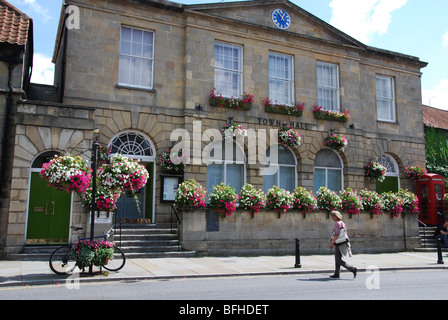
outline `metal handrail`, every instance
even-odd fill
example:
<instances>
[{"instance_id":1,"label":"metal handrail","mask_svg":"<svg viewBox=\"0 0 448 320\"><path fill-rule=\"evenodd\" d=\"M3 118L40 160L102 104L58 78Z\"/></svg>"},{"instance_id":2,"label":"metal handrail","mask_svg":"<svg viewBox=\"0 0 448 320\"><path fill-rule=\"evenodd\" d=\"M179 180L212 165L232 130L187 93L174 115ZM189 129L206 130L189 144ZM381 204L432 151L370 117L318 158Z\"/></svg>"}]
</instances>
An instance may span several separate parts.
<instances>
[{"instance_id":1,"label":"metal handrail","mask_svg":"<svg viewBox=\"0 0 448 320\"><path fill-rule=\"evenodd\" d=\"M423 232L424 230L423 238L427 239L426 238L426 228L424 228L428 226L420 220L418 218L418 222L424 226ZM422 241L423 243L423 247L426 248L426 241Z\"/></svg>"},{"instance_id":2,"label":"metal handrail","mask_svg":"<svg viewBox=\"0 0 448 320\"><path fill-rule=\"evenodd\" d=\"M176 209L174 206L174 204L170 204L171 210L171 230L173 229L172 226L172 221L173 221L172 217L173 211L175 215L179 224L179 226L182 222Z\"/></svg>"}]
</instances>

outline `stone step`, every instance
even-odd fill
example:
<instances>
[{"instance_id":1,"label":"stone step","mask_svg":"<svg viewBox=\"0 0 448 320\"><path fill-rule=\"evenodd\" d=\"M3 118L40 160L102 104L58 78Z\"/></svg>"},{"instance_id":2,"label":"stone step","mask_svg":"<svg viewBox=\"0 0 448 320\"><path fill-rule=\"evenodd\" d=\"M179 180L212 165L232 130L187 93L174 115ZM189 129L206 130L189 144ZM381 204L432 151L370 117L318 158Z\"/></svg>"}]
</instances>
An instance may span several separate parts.
<instances>
[{"instance_id":1,"label":"stone step","mask_svg":"<svg viewBox=\"0 0 448 320\"><path fill-rule=\"evenodd\" d=\"M185 251L181 248L177 233L177 228L171 228L171 224L165 224L161 227L154 224L122 224L115 227L113 236L113 240L123 251L128 259L138 258L185 257L191 257L195 255L195 251ZM48 261L51 254L58 246L46 245L44 246L26 246L22 253L14 254L8 254L7 259L14 260L23 260Z\"/></svg>"},{"instance_id":2,"label":"stone step","mask_svg":"<svg viewBox=\"0 0 448 320\"><path fill-rule=\"evenodd\" d=\"M189 257L193 257L197 254L196 253L195 251L186 251L185 250L181 251L159 252L139 252L137 253L133 252L125 253L127 259L135 259L154 258L170 258Z\"/></svg>"}]
</instances>

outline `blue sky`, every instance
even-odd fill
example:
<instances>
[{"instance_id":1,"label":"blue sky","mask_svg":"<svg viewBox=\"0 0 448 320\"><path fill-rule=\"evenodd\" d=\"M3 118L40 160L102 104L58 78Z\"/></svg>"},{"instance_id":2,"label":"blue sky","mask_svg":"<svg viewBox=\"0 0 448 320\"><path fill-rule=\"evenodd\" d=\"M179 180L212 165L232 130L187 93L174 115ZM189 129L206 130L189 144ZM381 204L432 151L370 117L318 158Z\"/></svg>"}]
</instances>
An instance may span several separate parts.
<instances>
[{"instance_id":1,"label":"blue sky","mask_svg":"<svg viewBox=\"0 0 448 320\"><path fill-rule=\"evenodd\" d=\"M367 45L415 56L428 63L428 67L423 69L422 83L423 103L434 107L448 110L448 4L448 0L296 0L292 2ZM38 83L52 83L53 75L53 66L51 62L62 0L6 0L34 19L35 66L32 81ZM219 2L219 0L184 0L175 2L187 4L210 2Z\"/></svg>"}]
</instances>

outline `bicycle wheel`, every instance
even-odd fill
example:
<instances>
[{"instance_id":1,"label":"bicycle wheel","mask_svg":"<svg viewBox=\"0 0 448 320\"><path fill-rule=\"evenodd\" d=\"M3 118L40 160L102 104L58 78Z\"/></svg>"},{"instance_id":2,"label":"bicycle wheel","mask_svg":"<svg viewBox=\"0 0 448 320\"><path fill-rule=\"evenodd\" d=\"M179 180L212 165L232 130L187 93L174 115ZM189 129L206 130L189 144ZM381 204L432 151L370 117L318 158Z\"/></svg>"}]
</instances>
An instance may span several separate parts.
<instances>
[{"instance_id":1,"label":"bicycle wheel","mask_svg":"<svg viewBox=\"0 0 448 320\"><path fill-rule=\"evenodd\" d=\"M110 271L117 271L123 268L125 264L126 260L126 258L122 250L114 245L114 252L113 259L109 260L107 265L103 265L104 268Z\"/></svg>"},{"instance_id":2,"label":"bicycle wheel","mask_svg":"<svg viewBox=\"0 0 448 320\"><path fill-rule=\"evenodd\" d=\"M49 264L51 270L55 273L60 275L69 274L74 270L76 266L76 262L74 258L71 254L71 246L64 246L58 248L54 251L50 257Z\"/></svg>"}]
</instances>

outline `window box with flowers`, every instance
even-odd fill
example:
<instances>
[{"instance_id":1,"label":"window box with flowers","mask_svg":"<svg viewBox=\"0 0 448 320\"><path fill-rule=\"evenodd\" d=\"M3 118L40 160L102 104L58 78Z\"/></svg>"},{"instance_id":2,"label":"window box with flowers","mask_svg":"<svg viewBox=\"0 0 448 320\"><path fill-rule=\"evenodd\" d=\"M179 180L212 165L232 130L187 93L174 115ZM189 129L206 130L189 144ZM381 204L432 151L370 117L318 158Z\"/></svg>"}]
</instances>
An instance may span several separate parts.
<instances>
[{"instance_id":1,"label":"window box with flowers","mask_svg":"<svg viewBox=\"0 0 448 320\"><path fill-rule=\"evenodd\" d=\"M299 117L303 115L303 112L305 104L288 105L273 103L272 100L268 97L264 99L260 102L265 106L265 111L269 113L274 113L291 115Z\"/></svg>"},{"instance_id":2,"label":"window box with flowers","mask_svg":"<svg viewBox=\"0 0 448 320\"><path fill-rule=\"evenodd\" d=\"M200 208L206 206L206 192L204 188L196 181L194 179L190 179L181 183L178 188L176 193L175 200L175 205L178 207L185 207Z\"/></svg>"},{"instance_id":3,"label":"window box with flowers","mask_svg":"<svg viewBox=\"0 0 448 320\"><path fill-rule=\"evenodd\" d=\"M383 165L377 162L373 161L369 163L364 165L365 175L369 180L377 180L378 182L382 182L384 181L387 170Z\"/></svg>"},{"instance_id":4,"label":"window box with flowers","mask_svg":"<svg viewBox=\"0 0 448 320\"><path fill-rule=\"evenodd\" d=\"M294 190L293 195L293 208L295 209L303 212L303 217L306 217L306 213L312 211L317 205L317 201L314 195L303 187L299 187Z\"/></svg>"},{"instance_id":5,"label":"window box with flowers","mask_svg":"<svg viewBox=\"0 0 448 320\"><path fill-rule=\"evenodd\" d=\"M278 142L282 145L295 149L297 149L300 147L301 137L300 133L296 130L288 126L284 127L282 127L278 132Z\"/></svg>"},{"instance_id":6,"label":"window box with flowers","mask_svg":"<svg viewBox=\"0 0 448 320\"><path fill-rule=\"evenodd\" d=\"M400 189L397 193L397 195L403 199L403 211L409 213L415 213L419 211L418 203L419 205L418 197L413 193L405 189Z\"/></svg>"},{"instance_id":7,"label":"window box with flowers","mask_svg":"<svg viewBox=\"0 0 448 320\"><path fill-rule=\"evenodd\" d=\"M171 151L173 149L168 149L162 153L159 158L159 162L161 166L163 172L167 173L176 174L183 174L188 160L188 155L183 153L182 148L176 153Z\"/></svg>"},{"instance_id":8,"label":"window box with flowers","mask_svg":"<svg viewBox=\"0 0 448 320\"><path fill-rule=\"evenodd\" d=\"M223 97L221 93L217 92L215 88L210 91L210 95L209 104L212 106L222 107L235 109L242 110L250 110L254 101L254 96L245 92L241 98L227 97Z\"/></svg>"},{"instance_id":9,"label":"window box with flowers","mask_svg":"<svg viewBox=\"0 0 448 320\"><path fill-rule=\"evenodd\" d=\"M392 218L395 217L399 217L401 214L403 210L404 200L398 194L391 192L388 192L381 194L381 199L383 210L384 210L390 213Z\"/></svg>"},{"instance_id":10,"label":"window box with flowers","mask_svg":"<svg viewBox=\"0 0 448 320\"><path fill-rule=\"evenodd\" d=\"M347 188L339 192L339 196L341 200L341 210L348 213L350 216L355 215L359 215L360 212L364 209L361 197L357 194L358 193L350 188Z\"/></svg>"},{"instance_id":11,"label":"window box with flowers","mask_svg":"<svg viewBox=\"0 0 448 320\"><path fill-rule=\"evenodd\" d=\"M285 214L289 209L293 207L293 198L292 194L288 191L274 185L272 188L270 188L266 194L266 208L273 210L278 213L278 219L283 214Z\"/></svg>"},{"instance_id":12,"label":"window box with flowers","mask_svg":"<svg viewBox=\"0 0 448 320\"><path fill-rule=\"evenodd\" d=\"M328 110L323 109L323 107L314 104L313 108L313 112L315 119L328 120L330 120L342 122L346 122L351 118L350 113L347 109L343 112Z\"/></svg>"},{"instance_id":13,"label":"window box with flowers","mask_svg":"<svg viewBox=\"0 0 448 320\"><path fill-rule=\"evenodd\" d=\"M237 206L238 196L235 192L235 190L233 187L227 186L223 183L219 185L215 186L209 196L210 202L210 207L218 210L218 212L223 219L227 216L231 216L235 211Z\"/></svg>"},{"instance_id":14,"label":"window box with flowers","mask_svg":"<svg viewBox=\"0 0 448 320\"><path fill-rule=\"evenodd\" d=\"M226 124L221 130L221 134L223 139L227 139L232 140L235 136L235 138L242 137L247 137L247 129L246 129L241 125L235 122L231 124Z\"/></svg>"},{"instance_id":15,"label":"window box with flowers","mask_svg":"<svg viewBox=\"0 0 448 320\"><path fill-rule=\"evenodd\" d=\"M340 210L342 204L342 200L341 199L337 193L325 187L320 187L316 194L317 206L319 209L324 210L328 213L334 210Z\"/></svg>"},{"instance_id":16,"label":"window box with flowers","mask_svg":"<svg viewBox=\"0 0 448 320\"><path fill-rule=\"evenodd\" d=\"M420 166L412 166L410 165L405 168L405 173L408 178L413 179L417 179L427 173L427 170L424 168Z\"/></svg>"},{"instance_id":17,"label":"window box with flowers","mask_svg":"<svg viewBox=\"0 0 448 320\"><path fill-rule=\"evenodd\" d=\"M381 197L377 192L364 189L359 192L359 196L360 196L362 201L363 207L365 211L370 213L371 214L371 218L373 218L373 215L381 215L382 213L382 206Z\"/></svg>"},{"instance_id":18,"label":"window box with flowers","mask_svg":"<svg viewBox=\"0 0 448 320\"><path fill-rule=\"evenodd\" d=\"M240 193L239 200L239 204L240 208L245 209L250 211L253 219L255 214L259 212L260 210L266 206L266 197L263 191L255 189L251 184L246 184L242 189Z\"/></svg>"},{"instance_id":19,"label":"window box with flowers","mask_svg":"<svg viewBox=\"0 0 448 320\"><path fill-rule=\"evenodd\" d=\"M345 135L341 134L334 134L325 138L324 142L325 146L333 150L340 152L344 152L345 149L348 144L348 140L346 139Z\"/></svg>"}]
</instances>

